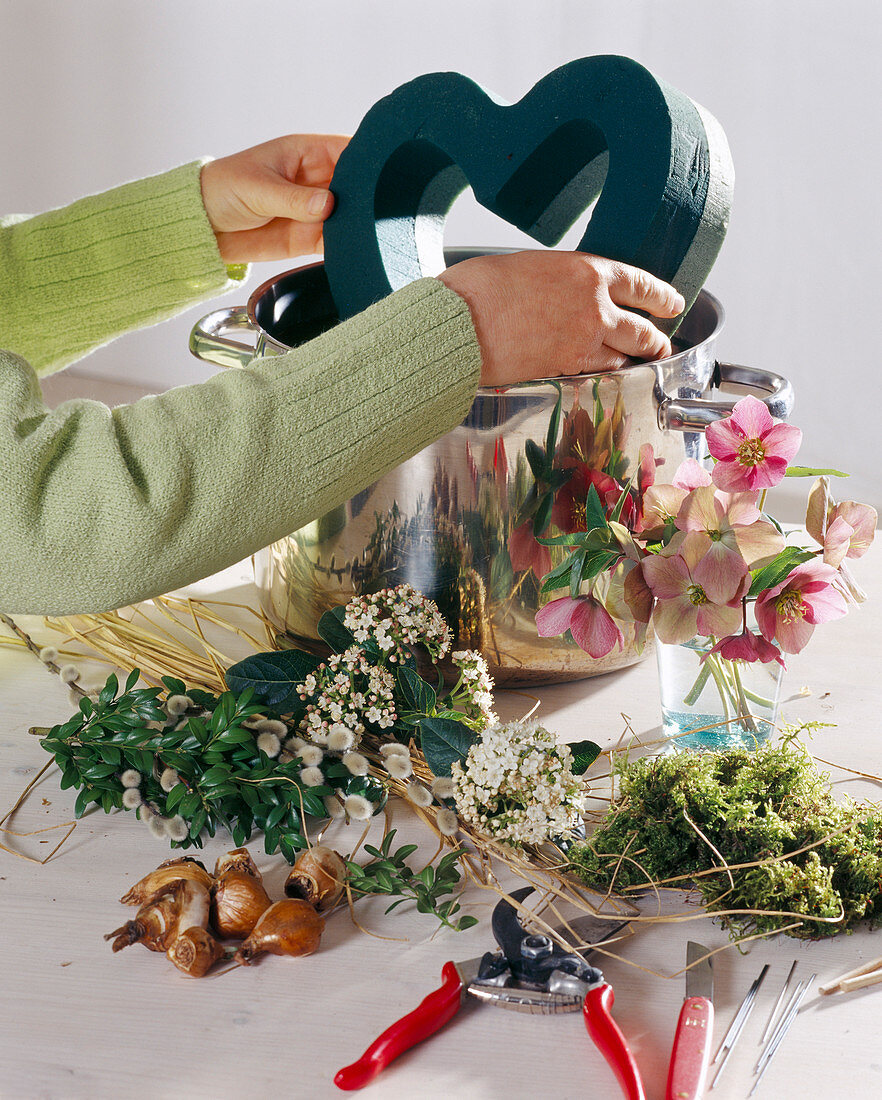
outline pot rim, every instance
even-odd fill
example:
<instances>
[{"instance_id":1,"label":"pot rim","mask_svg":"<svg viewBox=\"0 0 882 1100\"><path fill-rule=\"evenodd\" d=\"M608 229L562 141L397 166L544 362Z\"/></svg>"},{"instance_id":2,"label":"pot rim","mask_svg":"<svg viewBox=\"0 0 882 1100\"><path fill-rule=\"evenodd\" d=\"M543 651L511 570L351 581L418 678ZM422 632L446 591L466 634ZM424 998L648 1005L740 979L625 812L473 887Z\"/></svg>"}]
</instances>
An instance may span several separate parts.
<instances>
[{"instance_id":1,"label":"pot rim","mask_svg":"<svg viewBox=\"0 0 882 1100\"><path fill-rule=\"evenodd\" d=\"M693 354L714 343L725 324L725 311L720 301L714 294L703 288L695 299L692 310L701 303L710 307L714 319L713 328L698 342L681 349L662 359L648 361L636 360L614 370L571 375L550 376L517 385L540 385L615 376L621 372L641 367L665 368L675 364L681 357ZM259 333L263 341L284 352L291 350L295 346L283 343L270 333L257 319L257 311L260 301L276 284L289 277L301 275L324 267L324 260L319 260L280 272L268 278L252 291L246 303L246 310L249 321ZM464 259L487 255L508 254L524 250L512 247L490 246L450 246L445 249L445 255L455 263ZM493 394L511 387L479 387L477 392L481 394Z\"/></svg>"}]
</instances>

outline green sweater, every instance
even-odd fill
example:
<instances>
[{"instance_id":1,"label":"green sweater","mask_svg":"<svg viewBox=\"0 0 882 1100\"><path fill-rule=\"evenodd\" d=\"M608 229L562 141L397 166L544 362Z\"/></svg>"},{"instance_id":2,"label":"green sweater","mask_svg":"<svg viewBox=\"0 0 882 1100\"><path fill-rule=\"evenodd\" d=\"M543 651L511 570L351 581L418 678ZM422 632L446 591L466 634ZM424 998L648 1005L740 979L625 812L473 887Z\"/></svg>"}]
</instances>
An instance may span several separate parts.
<instances>
[{"instance_id":1,"label":"green sweater","mask_svg":"<svg viewBox=\"0 0 882 1100\"><path fill-rule=\"evenodd\" d=\"M69 400L53 411L44 404L37 376L59 369L127 330L157 322L232 286L237 270L224 267L200 198L199 161L35 217L0 220L0 303L0 418L0 609L11 613L66 614L112 609L177 588L234 563L336 506L462 421L469 409L479 381L480 352L466 303L435 279L421 279L295 351L113 409L86 399Z\"/></svg>"}]
</instances>

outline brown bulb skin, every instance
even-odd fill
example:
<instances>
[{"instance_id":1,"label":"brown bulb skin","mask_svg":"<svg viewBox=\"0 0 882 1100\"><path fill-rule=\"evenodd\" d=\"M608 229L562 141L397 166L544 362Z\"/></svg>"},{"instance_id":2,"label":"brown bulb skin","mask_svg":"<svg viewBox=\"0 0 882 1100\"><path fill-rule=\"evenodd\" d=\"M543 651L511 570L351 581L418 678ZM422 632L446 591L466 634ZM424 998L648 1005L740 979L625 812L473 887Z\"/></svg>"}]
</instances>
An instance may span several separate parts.
<instances>
[{"instance_id":1,"label":"brown bulb skin","mask_svg":"<svg viewBox=\"0 0 882 1100\"><path fill-rule=\"evenodd\" d=\"M194 881L210 889L213 879L201 861L190 857L182 857L164 862L133 886L129 890L120 900L122 904L142 906L168 890L174 882L185 880Z\"/></svg>"},{"instance_id":2,"label":"brown bulb skin","mask_svg":"<svg viewBox=\"0 0 882 1100\"><path fill-rule=\"evenodd\" d=\"M318 948L324 926L324 920L307 901L295 898L286 898L274 904L263 913L253 930L235 955L235 961L249 966L261 954L269 953L278 955L299 956L311 954Z\"/></svg>"},{"instance_id":3,"label":"brown bulb skin","mask_svg":"<svg viewBox=\"0 0 882 1100\"><path fill-rule=\"evenodd\" d=\"M178 969L192 977L202 977L218 959L224 955L224 948L211 934L206 928L192 927L185 930L177 936L166 952L168 958Z\"/></svg>"},{"instance_id":4,"label":"brown bulb skin","mask_svg":"<svg viewBox=\"0 0 882 1100\"><path fill-rule=\"evenodd\" d=\"M229 851L223 856L219 857L216 862L214 875L217 880L231 872L246 874L253 878L261 880L261 875L248 849L243 847Z\"/></svg>"},{"instance_id":5,"label":"brown bulb skin","mask_svg":"<svg viewBox=\"0 0 882 1100\"><path fill-rule=\"evenodd\" d=\"M213 892L211 908L211 925L221 937L243 939L251 933L261 915L271 906L272 902L260 880L240 871L232 870L225 873L216 884Z\"/></svg>"},{"instance_id":6,"label":"brown bulb skin","mask_svg":"<svg viewBox=\"0 0 882 1100\"><path fill-rule=\"evenodd\" d=\"M289 897L302 899L310 903L319 912L324 912L333 908L342 895L346 872L344 861L337 852L323 845L316 845L301 854L297 859L285 883L284 892Z\"/></svg>"}]
</instances>

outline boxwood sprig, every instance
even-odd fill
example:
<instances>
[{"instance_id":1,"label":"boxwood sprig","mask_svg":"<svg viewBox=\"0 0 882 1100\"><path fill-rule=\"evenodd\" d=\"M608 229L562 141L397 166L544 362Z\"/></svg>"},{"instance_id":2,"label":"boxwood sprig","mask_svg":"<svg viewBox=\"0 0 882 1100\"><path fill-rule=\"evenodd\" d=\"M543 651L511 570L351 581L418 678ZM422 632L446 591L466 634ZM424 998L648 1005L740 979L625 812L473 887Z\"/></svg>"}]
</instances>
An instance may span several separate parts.
<instances>
[{"instance_id":1,"label":"boxwood sprig","mask_svg":"<svg viewBox=\"0 0 882 1100\"><path fill-rule=\"evenodd\" d=\"M247 842L255 830L262 830L267 853L279 852L291 862L306 845L304 817L327 818L324 797L357 782L359 793L376 803L386 796L381 784L350 775L338 761L328 758L323 763L324 784L306 786L300 782L301 761L295 755L285 761L272 758L259 747L256 731L244 723L258 716L282 722L281 716L253 700L253 691L212 693L187 689L177 678L162 678L167 693L163 706L162 688L138 688L139 669L131 672L121 693L116 675L110 675L97 700L81 699L77 715L50 730L40 744L53 755L62 773L61 788L79 788L74 810L78 819L92 803L107 811L132 808L156 833L168 835L174 847L202 847L204 834L213 837L220 826L228 830L237 846ZM186 710L170 718L167 701L174 697L185 700Z\"/></svg>"}]
</instances>

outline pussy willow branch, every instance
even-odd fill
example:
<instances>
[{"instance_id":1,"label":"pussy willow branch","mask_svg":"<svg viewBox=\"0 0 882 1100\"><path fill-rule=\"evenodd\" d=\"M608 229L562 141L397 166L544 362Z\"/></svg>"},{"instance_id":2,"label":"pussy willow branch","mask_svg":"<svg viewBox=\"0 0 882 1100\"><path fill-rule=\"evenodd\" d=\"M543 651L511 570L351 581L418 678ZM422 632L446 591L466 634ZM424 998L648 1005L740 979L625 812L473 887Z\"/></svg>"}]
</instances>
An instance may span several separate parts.
<instances>
[{"instance_id":1,"label":"pussy willow branch","mask_svg":"<svg viewBox=\"0 0 882 1100\"><path fill-rule=\"evenodd\" d=\"M5 613L0 612L0 621L5 625L16 635L23 640L28 649L35 654L47 670L59 676L61 669L54 661L44 661L39 657L41 649L25 631L21 628ZM88 693L73 682L69 686L72 691L84 698Z\"/></svg>"}]
</instances>

